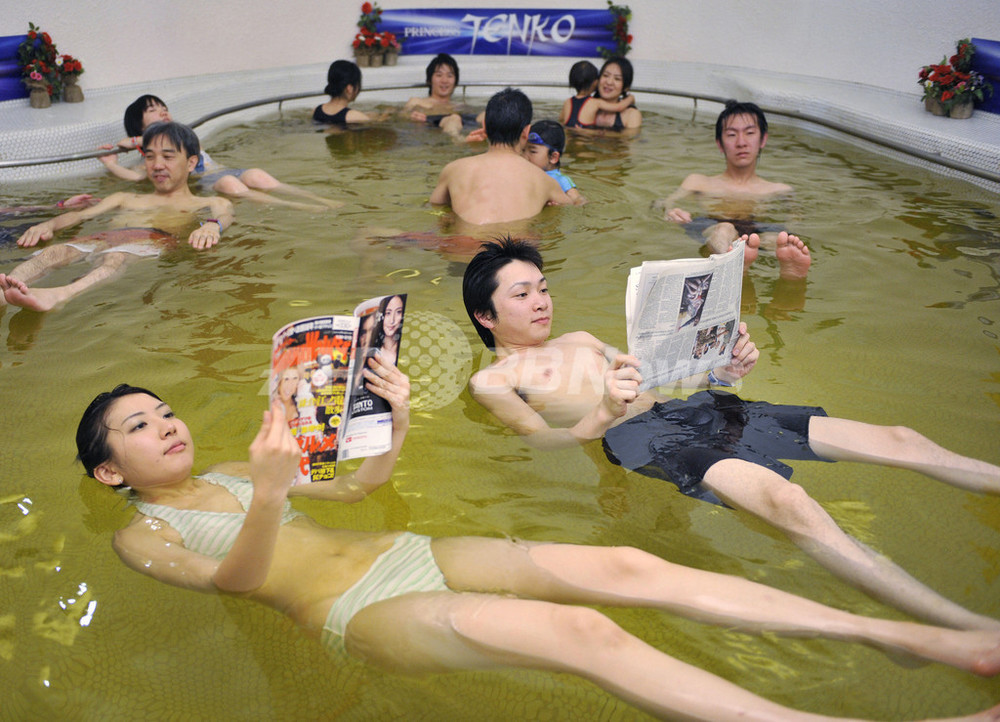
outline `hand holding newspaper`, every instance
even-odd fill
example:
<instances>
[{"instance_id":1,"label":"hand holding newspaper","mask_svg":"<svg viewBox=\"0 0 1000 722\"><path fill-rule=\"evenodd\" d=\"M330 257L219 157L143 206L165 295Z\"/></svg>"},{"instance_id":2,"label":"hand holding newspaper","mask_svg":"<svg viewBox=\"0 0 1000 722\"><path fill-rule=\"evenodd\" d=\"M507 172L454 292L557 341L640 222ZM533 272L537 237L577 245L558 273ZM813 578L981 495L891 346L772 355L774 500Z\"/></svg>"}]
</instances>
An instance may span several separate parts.
<instances>
[{"instance_id":1,"label":"hand holding newspaper","mask_svg":"<svg viewBox=\"0 0 1000 722\"><path fill-rule=\"evenodd\" d=\"M727 364L738 335L743 269L744 242L739 241L726 253L713 255L708 258L646 262L630 271L626 293L626 321L629 352L641 361L642 391Z\"/></svg>"}]
</instances>

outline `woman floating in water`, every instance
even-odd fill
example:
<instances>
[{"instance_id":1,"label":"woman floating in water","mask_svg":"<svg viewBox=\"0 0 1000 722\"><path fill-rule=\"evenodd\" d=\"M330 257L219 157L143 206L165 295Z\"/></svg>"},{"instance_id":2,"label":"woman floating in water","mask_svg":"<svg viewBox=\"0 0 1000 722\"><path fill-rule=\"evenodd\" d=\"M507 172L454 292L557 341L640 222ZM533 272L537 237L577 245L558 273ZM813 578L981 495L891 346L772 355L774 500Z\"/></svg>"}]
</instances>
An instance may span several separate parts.
<instances>
[{"instance_id":1,"label":"woman floating in water","mask_svg":"<svg viewBox=\"0 0 1000 722\"><path fill-rule=\"evenodd\" d=\"M347 502L359 501L388 480L409 426L409 381L396 367L375 356L364 373L369 388L392 405L393 445L387 454L366 459L352 476L291 487L301 453L285 422L281 404L274 402L250 448L250 462L222 464L202 476L191 477L194 447L188 429L158 397L143 389L122 385L93 399L76 431L79 456L89 474L108 486L129 486L139 514L115 536L114 549L131 568L165 582L202 591L238 594L284 611L308 633L388 670L412 674L516 666L578 674L657 717L699 720L814 720L830 718L788 709L658 651L583 604L653 608L744 631L831 638L865 643L892 653L903 652L984 675L1000 674L1000 632L962 631L857 616L739 578L683 567L631 548L608 548L472 537L432 539L405 532L372 533L326 528L290 507L285 496L296 495ZM1000 719L1000 707L960 720Z\"/></svg>"}]
</instances>

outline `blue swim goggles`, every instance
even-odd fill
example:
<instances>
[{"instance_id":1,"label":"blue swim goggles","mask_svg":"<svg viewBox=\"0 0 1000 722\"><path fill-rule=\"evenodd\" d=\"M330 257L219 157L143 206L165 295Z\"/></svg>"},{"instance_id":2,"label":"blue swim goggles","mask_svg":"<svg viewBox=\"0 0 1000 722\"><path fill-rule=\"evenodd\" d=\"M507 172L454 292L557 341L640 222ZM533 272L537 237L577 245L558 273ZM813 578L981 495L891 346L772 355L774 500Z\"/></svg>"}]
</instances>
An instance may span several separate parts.
<instances>
[{"instance_id":1,"label":"blue swim goggles","mask_svg":"<svg viewBox=\"0 0 1000 722\"><path fill-rule=\"evenodd\" d=\"M541 145L547 148L552 152L561 152L544 141L538 133L534 132L530 132L528 138L528 142L531 144Z\"/></svg>"}]
</instances>

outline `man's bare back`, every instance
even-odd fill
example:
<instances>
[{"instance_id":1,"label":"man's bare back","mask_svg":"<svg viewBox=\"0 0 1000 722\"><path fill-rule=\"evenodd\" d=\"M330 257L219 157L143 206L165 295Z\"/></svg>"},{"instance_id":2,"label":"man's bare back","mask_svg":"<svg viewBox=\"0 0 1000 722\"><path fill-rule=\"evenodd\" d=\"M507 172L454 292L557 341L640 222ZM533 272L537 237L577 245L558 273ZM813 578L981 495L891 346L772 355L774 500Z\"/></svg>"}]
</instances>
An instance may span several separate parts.
<instances>
[{"instance_id":1,"label":"man's bare back","mask_svg":"<svg viewBox=\"0 0 1000 722\"><path fill-rule=\"evenodd\" d=\"M438 184L430 198L430 202L436 204L450 204L454 212L465 222L478 225L509 222L536 216L547 204L562 205L572 202L555 180L525 159L514 149L504 146L493 146L483 154L459 159L450 163L443 169Z\"/></svg>"}]
</instances>

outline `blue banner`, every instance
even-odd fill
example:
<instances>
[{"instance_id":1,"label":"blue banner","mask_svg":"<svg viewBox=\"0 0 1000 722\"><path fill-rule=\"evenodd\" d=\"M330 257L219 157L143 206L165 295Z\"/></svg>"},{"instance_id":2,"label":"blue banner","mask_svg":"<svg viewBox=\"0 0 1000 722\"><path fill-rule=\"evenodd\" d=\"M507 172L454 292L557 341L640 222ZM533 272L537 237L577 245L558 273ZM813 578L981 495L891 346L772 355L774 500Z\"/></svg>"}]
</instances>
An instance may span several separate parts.
<instances>
[{"instance_id":1,"label":"blue banner","mask_svg":"<svg viewBox=\"0 0 1000 722\"><path fill-rule=\"evenodd\" d=\"M586 57L600 57L599 47L615 48L612 30L614 17L609 10L595 10L489 9L479 8L469 9L447 8L441 9L387 10L382 12L379 30L394 32L402 42L404 54L433 54L444 52L456 55L524 55Z\"/></svg>"}]
</instances>

